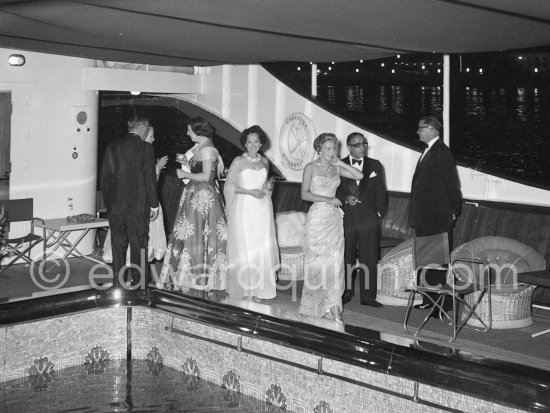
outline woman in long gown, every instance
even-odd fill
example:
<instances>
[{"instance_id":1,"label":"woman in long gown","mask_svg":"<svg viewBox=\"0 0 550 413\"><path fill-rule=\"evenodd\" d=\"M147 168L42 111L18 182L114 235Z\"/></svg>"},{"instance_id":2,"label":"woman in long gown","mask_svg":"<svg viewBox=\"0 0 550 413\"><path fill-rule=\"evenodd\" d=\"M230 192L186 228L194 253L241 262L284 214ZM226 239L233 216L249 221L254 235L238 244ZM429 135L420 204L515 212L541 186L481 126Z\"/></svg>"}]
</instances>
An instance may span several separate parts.
<instances>
[{"instance_id":1,"label":"woman in long gown","mask_svg":"<svg viewBox=\"0 0 550 413\"><path fill-rule=\"evenodd\" d=\"M149 236L147 252L147 259L149 263L155 260L161 260L164 256L167 248L166 235L164 225L163 210L159 203L159 214L157 218L149 223ZM102 258L105 263L112 263L112 255L111 234L109 230L105 239L102 254ZM157 159L156 166L156 171L157 181L158 181L161 170L165 167L168 160L168 156L164 156ZM148 134L145 138L144 141L151 144L155 141L154 134L154 127L150 126ZM126 259L126 264L130 265L130 250L128 247Z\"/></svg>"},{"instance_id":2,"label":"woman in long gown","mask_svg":"<svg viewBox=\"0 0 550 413\"><path fill-rule=\"evenodd\" d=\"M228 265L227 292L231 298L252 300L271 299L276 296L276 279L275 272L278 267L279 259L271 197L271 183L268 179L269 161L257 151L268 141L265 133L259 126L255 125L244 130L241 136L241 142L246 149L244 154L234 159L229 170L224 189L228 227L227 251Z\"/></svg>"},{"instance_id":3,"label":"woman in long gown","mask_svg":"<svg viewBox=\"0 0 550 413\"><path fill-rule=\"evenodd\" d=\"M189 168L190 172L177 170L178 178L190 180L183 191L179 208L171 235L157 287L173 291L186 292L192 288L198 290L224 290L226 282L226 250L227 230L221 194L216 183L218 168L218 152L212 142L212 125L201 117L189 119L188 126L188 134L196 144L192 151L192 156L189 162L185 156L178 157L178 161Z\"/></svg>"},{"instance_id":4,"label":"woman in long gown","mask_svg":"<svg viewBox=\"0 0 550 413\"><path fill-rule=\"evenodd\" d=\"M299 312L310 316L321 317L331 314L335 321L343 323L342 316L342 294L344 290L344 244L343 213L341 209L341 202L335 197L336 191L340 183L340 176L358 180L363 178L363 174L355 168L345 164L336 156L337 140L336 135L329 133L323 133L314 140L314 147L319 155L317 159L307 165L304 170L301 191L302 199L313 203L309 210L306 221L305 270L304 284Z\"/></svg>"}]
</instances>

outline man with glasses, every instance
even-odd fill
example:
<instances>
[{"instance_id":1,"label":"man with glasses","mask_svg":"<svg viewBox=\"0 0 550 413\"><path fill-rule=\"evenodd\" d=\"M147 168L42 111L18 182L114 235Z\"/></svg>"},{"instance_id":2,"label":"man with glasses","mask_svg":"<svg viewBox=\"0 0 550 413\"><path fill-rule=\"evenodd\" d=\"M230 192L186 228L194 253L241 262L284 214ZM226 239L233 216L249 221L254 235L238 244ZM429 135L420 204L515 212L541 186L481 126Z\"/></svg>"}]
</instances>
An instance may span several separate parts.
<instances>
[{"instance_id":1,"label":"man with glasses","mask_svg":"<svg viewBox=\"0 0 550 413\"><path fill-rule=\"evenodd\" d=\"M379 256L380 230L380 220L387 210L387 196L383 166L379 161L366 156L368 144L366 138L360 133L354 132L347 137L347 147L350 155L341 160L362 171L364 178L360 180L341 178L341 182L336 195L341 201L344 214L345 249L346 273L346 289L342 297L343 303L350 302L354 288L353 274L357 273L360 278L360 304L376 307L383 307L380 303L376 301L377 285L377 264ZM357 259L359 265L355 264Z\"/></svg>"},{"instance_id":2,"label":"man with glasses","mask_svg":"<svg viewBox=\"0 0 550 413\"><path fill-rule=\"evenodd\" d=\"M421 142L426 143L426 148L420 157L413 176L411 190L411 197L409 209L409 224L414 230L416 236L427 236L447 232L449 236L449 245L451 245L451 229L460 211L461 199L460 183L454 158L450 150L440 139L440 132L442 128L442 124L435 115L423 116L419 121L417 133ZM427 300L415 308L430 308L431 304Z\"/></svg>"}]
</instances>

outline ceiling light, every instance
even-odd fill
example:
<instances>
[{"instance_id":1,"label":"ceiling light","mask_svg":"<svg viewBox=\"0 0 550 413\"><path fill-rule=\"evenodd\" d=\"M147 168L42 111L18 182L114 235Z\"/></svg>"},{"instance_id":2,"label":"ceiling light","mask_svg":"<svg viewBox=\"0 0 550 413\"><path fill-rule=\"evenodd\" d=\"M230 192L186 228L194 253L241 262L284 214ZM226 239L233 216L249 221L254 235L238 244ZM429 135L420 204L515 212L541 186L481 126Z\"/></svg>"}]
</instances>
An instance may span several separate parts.
<instances>
[{"instance_id":1,"label":"ceiling light","mask_svg":"<svg viewBox=\"0 0 550 413\"><path fill-rule=\"evenodd\" d=\"M12 66L22 66L25 64L26 60L24 56L20 54L11 54L8 59L8 63Z\"/></svg>"}]
</instances>

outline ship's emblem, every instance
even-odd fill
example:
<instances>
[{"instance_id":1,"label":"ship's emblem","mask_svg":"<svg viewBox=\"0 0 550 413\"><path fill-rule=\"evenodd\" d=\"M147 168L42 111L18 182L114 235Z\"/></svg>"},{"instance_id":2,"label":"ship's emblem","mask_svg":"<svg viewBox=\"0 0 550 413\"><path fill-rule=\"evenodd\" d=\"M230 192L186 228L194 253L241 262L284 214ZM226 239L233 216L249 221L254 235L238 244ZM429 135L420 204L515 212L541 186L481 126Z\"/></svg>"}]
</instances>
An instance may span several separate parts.
<instances>
[{"instance_id":1,"label":"ship's emblem","mask_svg":"<svg viewBox=\"0 0 550 413\"><path fill-rule=\"evenodd\" d=\"M289 115L284 120L279 137L279 147L283 164L287 167L294 170L302 170L308 162L312 160L314 155L313 142L315 138L315 131L313 123L308 117L301 113L296 112Z\"/></svg>"}]
</instances>

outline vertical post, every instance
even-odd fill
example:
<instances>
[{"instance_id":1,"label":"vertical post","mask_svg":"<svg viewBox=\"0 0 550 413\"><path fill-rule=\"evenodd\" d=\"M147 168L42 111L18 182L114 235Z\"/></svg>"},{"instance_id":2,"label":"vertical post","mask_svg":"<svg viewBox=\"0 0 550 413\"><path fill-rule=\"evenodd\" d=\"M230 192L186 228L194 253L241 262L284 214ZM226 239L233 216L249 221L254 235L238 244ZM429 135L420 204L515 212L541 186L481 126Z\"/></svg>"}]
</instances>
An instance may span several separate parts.
<instances>
[{"instance_id":1,"label":"vertical post","mask_svg":"<svg viewBox=\"0 0 550 413\"><path fill-rule=\"evenodd\" d=\"M450 147L450 58L449 54L444 54L443 59L443 117L444 133L443 140L446 145Z\"/></svg>"},{"instance_id":2,"label":"vertical post","mask_svg":"<svg viewBox=\"0 0 550 413\"><path fill-rule=\"evenodd\" d=\"M313 63L311 65L311 94L313 97L317 97L317 64Z\"/></svg>"}]
</instances>

